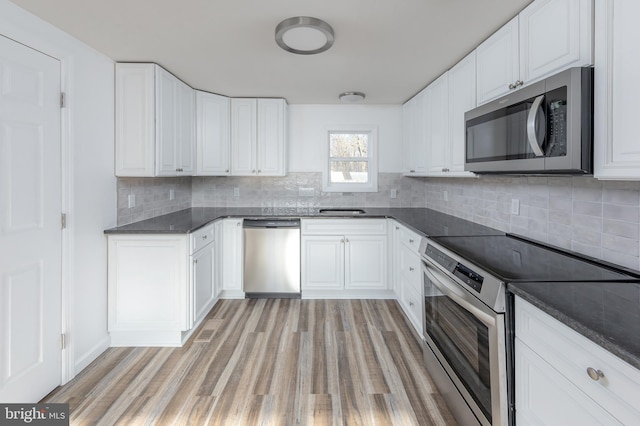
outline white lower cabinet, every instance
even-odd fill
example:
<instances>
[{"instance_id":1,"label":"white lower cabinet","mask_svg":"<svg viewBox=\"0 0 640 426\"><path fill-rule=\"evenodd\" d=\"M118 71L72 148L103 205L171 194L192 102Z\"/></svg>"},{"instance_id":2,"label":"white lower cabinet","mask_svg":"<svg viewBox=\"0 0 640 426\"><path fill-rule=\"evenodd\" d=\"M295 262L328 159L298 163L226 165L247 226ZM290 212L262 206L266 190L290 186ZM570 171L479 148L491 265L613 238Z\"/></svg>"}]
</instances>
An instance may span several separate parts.
<instances>
[{"instance_id":1,"label":"white lower cabinet","mask_svg":"<svg viewBox=\"0 0 640 426\"><path fill-rule=\"evenodd\" d=\"M640 392L640 371L598 345L517 296L515 305L516 343L515 347L516 401L516 424L521 425L559 425L572 424L589 425L640 424L640 408L637 403ZM590 372L595 378L590 377Z\"/></svg>"},{"instance_id":2,"label":"white lower cabinet","mask_svg":"<svg viewBox=\"0 0 640 426\"><path fill-rule=\"evenodd\" d=\"M111 339L111 346L182 346L216 302L214 227L210 225L192 234L113 234L108 236L108 329Z\"/></svg>"},{"instance_id":3,"label":"white lower cabinet","mask_svg":"<svg viewBox=\"0 0 640 426\"><path fill-rule=\"evenodd\" d=\"M385 219L308 219L302 221L301 254L301 285L303 298L328 298L389 297L393 294L389 289L387 269L387 228ZM348 229L352 232L339 235L329 235L333 232Z\"/></svg>"},{"instance_id":4,"label":"white lower cabinet","mask_svg":"<svg viewBox=\"0 0 640 426\"><path fill-rule=\"evenodd\" d=\"M222 221L222 239L219 243L221 254L222 279L220 296L224 298L236 298L240 299L244 298L243 285L243 252L244 248L243 239L243 219L226 219Z\"/></svg>"},{"instance_id":5,"label":"white lower cabinet","mask_svg":"<svg viewBox=\"0 0 640 426\"><path fill-rule=\"evenodd\" d=\"M421 272L421 259L418 252L421 236L396 222L393 225L395 236L394 242L395 244L394 248L395 256L393 257L394 267L393 265L394 274L393 278L394 284L394 290L401 307L420 336L422 336L423 328L422 314L423 308L423 290Z\"/></svg>"}]
</instances>

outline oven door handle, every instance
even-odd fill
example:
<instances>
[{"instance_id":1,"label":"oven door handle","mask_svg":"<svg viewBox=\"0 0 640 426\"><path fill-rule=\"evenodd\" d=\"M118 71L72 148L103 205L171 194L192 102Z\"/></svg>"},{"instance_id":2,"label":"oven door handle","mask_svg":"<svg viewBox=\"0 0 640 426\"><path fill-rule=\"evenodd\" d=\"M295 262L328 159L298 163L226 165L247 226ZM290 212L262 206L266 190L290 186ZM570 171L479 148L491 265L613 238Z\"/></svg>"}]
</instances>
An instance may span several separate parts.
<instances>
[{"instance_id":1,"label":"oven door handle","mask_svg":"<svg viewBox=\"0 0 640 426\"><path fill-rule=\"evenodd\" d=\"M436 287L445 295L450 298L456 303L469 312L480 321L488 327L494 327L496 323L495 318L479 309L467 300L466 300L464 295L460 292L465 290L463 290L451 286L447 283L450 279L429 262L425 261L426 263L424 269L429 278Z\"/></svg>"}]
</instances>

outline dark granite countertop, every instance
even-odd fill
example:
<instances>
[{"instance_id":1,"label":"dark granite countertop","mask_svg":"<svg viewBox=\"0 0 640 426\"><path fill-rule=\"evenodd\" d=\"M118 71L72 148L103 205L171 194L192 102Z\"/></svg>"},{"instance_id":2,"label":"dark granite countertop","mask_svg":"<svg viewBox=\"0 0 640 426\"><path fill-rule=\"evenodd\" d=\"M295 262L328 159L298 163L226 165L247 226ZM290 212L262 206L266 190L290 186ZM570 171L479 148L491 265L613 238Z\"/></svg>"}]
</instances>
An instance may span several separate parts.
<instances>
[{"instance_id":1,"label":"dark granite countertop","mask_svg":"<svg viewBox=\"0 0 640 426\"><path fill-rule=\"evenodd\" d=\"M640 369L640 283L628 282L551 282L547 283L508 283L507 290L527 301L633 366Z\"/></svg>"},{"instance_id":2,"label":"dark granite countertop","mask_svg":"<svg viewBox=\"0 0 640 426\"><path fill-rule=\"evenodd\" d=\"M192 232L218 219L237 217L248 218L269 218L279 217L351 219L366 218L392 218L415 231L426 236L473 235L503 235L504 233L491 228L433 210L424 208L366 208L364 214L350 216L321 214L318 209L302 209L240 208L192 208L105 230L105 234L164 234L168 233L175 234Z\"/></svg>"}]
</instances>

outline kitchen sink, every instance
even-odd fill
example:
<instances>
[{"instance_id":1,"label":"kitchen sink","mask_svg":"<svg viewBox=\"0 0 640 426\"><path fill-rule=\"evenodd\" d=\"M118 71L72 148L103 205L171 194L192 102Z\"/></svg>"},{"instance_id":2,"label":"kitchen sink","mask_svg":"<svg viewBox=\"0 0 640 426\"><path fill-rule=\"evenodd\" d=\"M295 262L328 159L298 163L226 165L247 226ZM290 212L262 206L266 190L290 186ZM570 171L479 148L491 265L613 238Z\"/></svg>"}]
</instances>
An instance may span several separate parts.
<instances>
[{"instance_id":1,"label":"kitchen sink","mask_svg":"<svg viewBox=\"0 0 640 426\"><path fill-rule=\"evenodd\" d=\"M320 209L319 212L321 214L328 215L351 216L365 214L365 211L361 209L354 209L344 208L346 209L338 208L326 208L324 209Z\"/></svg>"}]
</instances>

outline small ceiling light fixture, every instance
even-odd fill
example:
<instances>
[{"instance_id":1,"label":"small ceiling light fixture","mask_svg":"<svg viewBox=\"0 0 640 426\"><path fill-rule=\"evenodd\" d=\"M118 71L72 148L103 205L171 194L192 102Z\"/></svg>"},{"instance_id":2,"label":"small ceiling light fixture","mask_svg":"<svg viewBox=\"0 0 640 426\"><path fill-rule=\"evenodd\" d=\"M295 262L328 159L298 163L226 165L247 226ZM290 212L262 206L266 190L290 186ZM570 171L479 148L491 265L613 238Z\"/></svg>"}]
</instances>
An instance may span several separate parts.
<instances>
[{"instance_id":1,"label":"small ceiling light fixture","mask_svg":"<svg viewBox=\"0 0 640 426\"><path fill-rule=\"evenodd\" d=\"M316 18L310 17L293 17L284 20L278 24L275 30L275 39L277 44L283 49L292 53L304 55L310 55L320 53L326 51L333 45L334 39L334 33L332 27L326 22Z\"/></svg>"},{"instance_id":2,"label":"small ceiling light fixture","mask_svg":"<svg viewBox=\"0 0 640 426\"><path fill-rule=\"evenodd\" d=\"M339 98L342 102L347 103L356 103L361 101L365 99L365 94L361 92L344 92L339 95Z\"/></svg>"}]
</instances>

